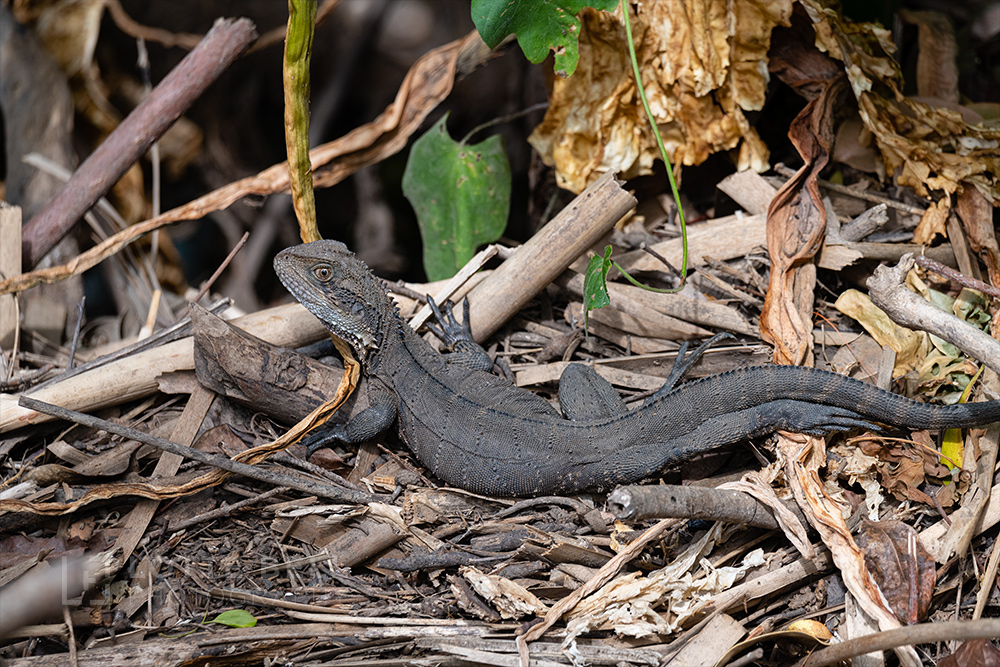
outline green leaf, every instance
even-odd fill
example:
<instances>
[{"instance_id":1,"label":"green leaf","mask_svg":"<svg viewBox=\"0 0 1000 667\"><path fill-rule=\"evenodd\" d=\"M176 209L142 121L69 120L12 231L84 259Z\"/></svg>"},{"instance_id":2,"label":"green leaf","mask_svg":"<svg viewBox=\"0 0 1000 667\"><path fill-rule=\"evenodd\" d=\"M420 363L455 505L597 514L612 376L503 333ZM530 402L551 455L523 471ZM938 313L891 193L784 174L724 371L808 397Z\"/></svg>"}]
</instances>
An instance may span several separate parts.
<instances>
[{"instance_id":1,"label":"green leaf","mask_svg":"<svg viewBox=\"0 0 1000 667\"><path fill-rule=\"evenodd\" d=\"M951 471L956 467L953 462L962 464L964 455L963 450L964 440L962 437L962 432L960 428L951 428L945 430L942 438L941 455L940 459ZM980 367L976 374L964 389L959 399L958 403L966 403L971 393L972 388L975 382L982 373L984 367Z\"/></svg>"},{"instance_id":2,"label":"green leaf","mask_svg":"<svg viewBox=\"0 0 1000 667\"><path fill-rule=\"evenodd\" d=\"M473 256L478 246L497 240L505 229L510 205L510 169L501 137L495 135L478 144L468 145L452 140L446 131L447 114L437 124L415 142L410 153L402 181L403 192L415 210L423 239L424 267L430 281L450 278Z\"/></svg>"},{"instance_id":3,"label":"green leaf","mask_svg":"<svg viewBox=\"0 0 1000 667\"><path fill-rule=\"evenodd\" d=\"M213 619L211 622L233 627L241 628L254 627L258 621L253 615L243 610L237 609L233 609L221 613Z\"/></svg>"},{"instance_id":4,"label":"green leaf","mask_svg":"<svg viewBox=\"0 0 1000 667\"><path fill-rule=\"evenodd\" d=\"M510 34L514 33L523 52L530 62L537 63L543 61L552 49L555 53L554 69L557 75L565 77L572 75L578 64L578 43L580 23L576 17L584 7L591 7L610 12L618 5L618 0L472 0L471 7L473 21L482 38L492 50Z\"/></svg>"},{"instance_id":5,"label":"green leaf","mask_svg":"<svg viewBox=\"0 0 1000 667\"><path fill-rule=\"evenodd\" d=\"M611 266L612 245L607 245L603 257L596 255L592 256L588 262L585 274L583 302L584 308L584 324L585 336L589 335L588 327L589 315L590 310L602 308L610 304L610 300L607 288L607 275Z\"/></svg>"},{"instance_id":6,"label":"green leaf","mask_svg":"<svg viewBox=\"0 0 1000 667\"><path fill-rule=\"evenodd\" d=\"M981 329L986 329L991 320L990 315L986 310L987 304L986 300L983 294L969 288L963 288L954 303L953 312L960 317L969 323Z\"/></svg>"}]
</instances>

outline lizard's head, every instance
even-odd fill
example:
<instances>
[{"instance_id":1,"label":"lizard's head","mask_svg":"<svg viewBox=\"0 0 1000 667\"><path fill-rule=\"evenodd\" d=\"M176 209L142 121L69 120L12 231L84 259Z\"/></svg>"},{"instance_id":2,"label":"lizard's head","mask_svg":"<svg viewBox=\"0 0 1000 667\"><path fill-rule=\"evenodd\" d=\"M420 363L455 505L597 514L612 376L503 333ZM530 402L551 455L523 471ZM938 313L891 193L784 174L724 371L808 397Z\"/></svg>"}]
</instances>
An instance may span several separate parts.
<instances>
[{"instance_id":1,"label":"lizard's head","mask_svg":"<svg viewBox=\"0 0 1000 667\"><path fill-rule=\"evenodd\" d=\"M335 241L322 240L284 249L274 259L275 271L287 290L333 333L350 345L357 359L364 360L368 351L378 348L378 334L384 324L380 321L387 308L391 310L383 283L372 274L366 265L343 244Z\"/></svg>"}]
</instances>

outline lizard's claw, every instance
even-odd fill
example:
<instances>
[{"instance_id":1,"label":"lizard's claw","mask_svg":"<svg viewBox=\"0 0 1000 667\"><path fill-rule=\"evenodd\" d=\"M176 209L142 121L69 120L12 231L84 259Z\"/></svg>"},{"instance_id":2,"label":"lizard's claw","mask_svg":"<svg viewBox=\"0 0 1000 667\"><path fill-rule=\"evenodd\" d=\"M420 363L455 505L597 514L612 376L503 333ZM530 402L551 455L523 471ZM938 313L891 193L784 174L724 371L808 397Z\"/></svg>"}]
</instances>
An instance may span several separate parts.
<instances>
[{"instance_id":1,"label":"lizard's claw","mask_svg":"<svg viewBox=\"0 0 1000 667\"><path fill-rule=\"evenodd\" d=\"M469 301L467 297L463 300L463 322L458 322L454 315L451 301L444 303L444 312L440 309L432 297L428 295L427 302L439 324L435 325L428 321L426 325L431 332L442 341L446 348L455 349L459 343L474 342L469 321Z\"/></svg>"},{"instance_id":2,"label":"lizard's claw","mask_svg":"<svg viewBox=\"0 0 1000 667\"><path fill-rule=\"evenodd\" d=\"M855 429L866 429L881 433L885 429L877 423L861 414L849 409L826 405L816 404L808 413L796 411L789 411L785 417L782 429L804 434L818 436L834 432L840 432Z\"/></svg>"},{"instance_id":3,"label":"lizard's claw","mask_svg":"<svg viewBox=\"0 0 1000 667\"><path fill-rule=\"evenodd\" d=\"M320 428L308 434L300 443L306 447L306 460L308 461L317 450L329 447L336 443L345 441L345 433L343 425L337 425L328 429Z\"/></svg>"},{"instance_id":4,"label":"lizard's claw","mask_svg":"<svg viewBox=\"0 0 1000 667\"><path fill-rule=\"evenodd\" d=\"M672 391L687 373L700 359L709 348L724 339L731 339L735 340L735 336L727 332L720 332L701 344L693 352L689 352L689 342L684 340L679 349L674 364L668 377L663 386L652 395L648 401L652 401L661 396Z\"/></svg>"}]
</instances>

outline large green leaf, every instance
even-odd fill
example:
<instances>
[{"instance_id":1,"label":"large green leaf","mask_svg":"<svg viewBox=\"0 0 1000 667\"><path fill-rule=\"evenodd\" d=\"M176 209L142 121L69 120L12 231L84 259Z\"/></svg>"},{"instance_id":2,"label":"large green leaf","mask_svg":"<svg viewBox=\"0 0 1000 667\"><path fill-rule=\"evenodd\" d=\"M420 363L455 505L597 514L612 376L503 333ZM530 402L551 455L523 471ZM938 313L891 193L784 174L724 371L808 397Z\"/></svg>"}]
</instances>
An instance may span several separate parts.
<instances>
[{"instance_id":1,"label":"large green leaf","mask_svg":"<svg viewBox=\"0 0 1000 667\"><path fill-rule=\"evenodd\" d=\"M423 239L424 268L431 281L451 277L473 256L478 246L497 240L505 230L510 203L510 169L501 137L493 136L478 144L468 145L452 140L446 129L447 114L425 134L414 142L404 173L402 184L403 192L415 210Z\"/></svg>"},{"instance_id":2,"label":"large green leaf","mask_svg":"<svg viewBox=\"0 0 1000 667\"><path fill-rule=\"evenodd\" d=\"M555 52L554 71L564 77L572 75L578 64L578 43L580 23L576 16L585 6L611 12L618 4L618 0L472 0L471 7L473 21L482 38L490 48L494 48L510 34L514 33L523 52L530 62L538 63L546 58L551 49Z\"/></svg>"}]
</instances>

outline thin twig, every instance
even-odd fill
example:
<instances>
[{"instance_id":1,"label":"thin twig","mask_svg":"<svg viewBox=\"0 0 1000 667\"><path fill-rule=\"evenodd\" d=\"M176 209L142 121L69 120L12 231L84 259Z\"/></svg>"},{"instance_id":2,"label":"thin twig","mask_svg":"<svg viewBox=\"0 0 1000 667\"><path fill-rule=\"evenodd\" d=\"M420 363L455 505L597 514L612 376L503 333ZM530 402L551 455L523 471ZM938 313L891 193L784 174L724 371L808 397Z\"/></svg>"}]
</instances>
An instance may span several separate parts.
<instances>
[{"instance_id":1,"label":"thin twig","mask_svg":"<svg viewBox=\"0 0 1000 667\"><path fill-rule=\"evenodd\" d=\"M972 278L941 263L928 257L918 254L915 258L916 263L923 268L938 274L965 287L979 291L994 298L1000 298L1000 289L982 281Z\"/></svg>"},{"instance_id":2,"label":"thin twig","mask_svg":"<svg viewBox=\"0 0 1000 667\"><path fill-rule=\"evenodd\" d=\"M68 658L69 664L75 667L79 666L74 626L69 605L63 605L62 610L64 624L66 625L68 634Z\"/></svg>"},{"instance_id":3,"label":"thin twig","mask_svg":"<svg viewBox=\"0 0 1000 667\"><path fill-rule=\"evenodd\" d=\"M864 190L858 190L817 178L818 184L830 191L878 204L884 204L888 207L910 214L921 215L925 212L925 209L891 199L887 196ZM777 164L774 170L783 177L790 178L795 175L796 171L782 164Z\"/></svg>"},{"instance_id":4,"label":"thin twig","mask_svg":"<svg viewBox=\"0 0 1000 667\"><path fill-rule=\"evenodd\" d=\"M241 238L223 261L191 301L191 303L197 303L204 297L224 271L247 242L249 236L249 232L245 232ZM190 303L185 309L181 316L183 317L189 314L190 307Z\"/></svg>"},{"instance_id":5,"label":"thin twig","mask_svg":"<svg viewBox=\"0 0 1000 667\"><path fill-rule=\"evenodd\" d=\"M496 125L508 123L519 118L539 110L545 109L549 106L549 102L543 102L528 107L524 109L487 121L479 125L474 128L464 136L461 142L463 145L468 144L472 137L477 133L483 130Z\"/></svg>"},{"instance_id":6,"label":"thin twig","mask_svg":"<svg viewBox=\"0 0 1000 667\"><path fill-rule=\"evenodd\" d=\"M77 307L77 320L75 326L68 359L67 364L67 370L72 369L75 364L75 356L80 338L85 308L86 295L83 295L80 300Z\"/></svg>"},{"instance_id":7,"label":"thin twig","mask_svg":"<svg viewBox=\"0 0 1000 667\"><path fill-rule=\"evenodd\" d=\"M86 371L109 363L132 354L191 335L192 331L192 324L189 318L185 318L166 329L136 342L66 371L38 386L40 388L62 381ZM207 311L217 314L229 308L230 304L229 299L222 299L208 307Z\"/></svg>"},{"instance_id":8,"label":"thin twig","mask_svg":"<svg viewBox=\"0 0 1000 667\"><path fill-rule=\"evenodd\" d=\"M15 380L8 379L0 383L0 392L4 393L17 392L31 385L31 383L40 378L57 366L53 363L47 363L32 372L25 374Z\"/></svg>"},{"instance_id":9,"label":"thin twig","mask_svg":"<svg viewBox=\"0 0 1000 667\"><path fill-rule=\"evenodd\" d=\"M342 502L361 504L380 501L379 496L343 488L337 488L295 476L268 470L189 447L122 425L79 412L54 405L22 395L19 399L19 405L32 410L132 439L168 452L275 486L285 486L308 494Z\"/></svg>"},{"instance_id":10,"label":"thin twig","mask_svg":"<svg viewBox=\"0 0 1000 667\"><path fill-rule=\"evenodd\" d=\"M743 667L755 663L761 659L764 654L763 649L759 648L729 663L729 667Z\"/></svg>"},{"instance_id":11,"label":"thin twig","mask_svg":"<svg viewBox=\"0 0 1000 667\"><path fill-rule=\"evenodd\" d=\"M151 166L151 189L152 217L158 217L161 212L161 159L159 141L154 141L150 148L149 155ZM153 89L150 74L150 64L148 52L144 38L136 37L137 53L137 66L140 70L145 98L149 97ZM155 260L159 253L160 229L152 232L149 256Z\"/></svg>"},{"instance_id":12,"label":"thin twig","mask_svg":"<svg viewBox=\"0 0 1000 667\"><path fill-rule=\"evenodd\" d=\"M656 259L664 265L672 275L679 279L683 278L680 273L680 271L676 268L664 257L653 248L643 243L640 248L642 250Z\"/></svg>"},{"instance_id":13,"label":"thin twig","mask_svg":"<svg viewBox=\"0 0 1000 667\"><path fill-rule=\"evenodd\" d=\"M208 86L219 77L257 36L252 23L246 19L217 21L201 43L182 60L160 83L153 91L94 151L74 173L69 182L48 204L25 225L22 238L22 260L25 267L32 267L65 236L77 221L173 123Z\"/></svg>"},{"instance_id":14,"label":"thin twig","mask_svg":"<svg viewBox=\"0 0 1000 667\"><path fill-rule=\"evenodd\" d=\"M867 653L888 650L907 645L925 644L944 641L965 641L978 638L992 639L1000 636L1000 619L984 619L976 621L955 621L926 623L908 626L847 640L820 650L814 653L801 663L801 667L823 667L836 664Z\"/></svg>"},{"instance_id":15,"label":"thin twig","mask_svg":"<svg viewBox=\"0 0 1000 667\"><path fill-rule=\"evenodd\" d=\"M284 492L289 488L280 486L250 497L232 504L223 506L186 519L175 524L171 523L168 527L168 533L174 533L204 522L210 521L230 515L246 507Z\"/></svg>"},{"instance_id":16,"label":"thin twig","mask_svg":"<svg viewBox=\"0 0 1000 667\"><path fill-rule=\"evenodd\" d=\"M175 33L167 30L146 26L138 23L125 12L118 0L107 0L106 6L113 21L121 31L134 38L140 38L163 45L168 48L179 47L188 50L194 49L203 38L202 34L180 33Z\"/></svg>"}]
</instances>

